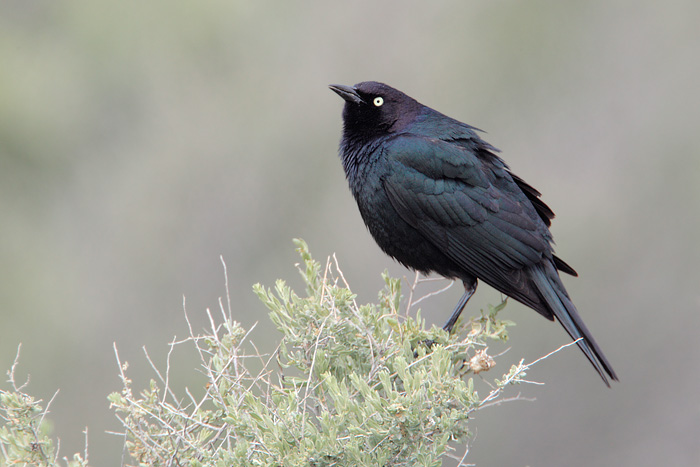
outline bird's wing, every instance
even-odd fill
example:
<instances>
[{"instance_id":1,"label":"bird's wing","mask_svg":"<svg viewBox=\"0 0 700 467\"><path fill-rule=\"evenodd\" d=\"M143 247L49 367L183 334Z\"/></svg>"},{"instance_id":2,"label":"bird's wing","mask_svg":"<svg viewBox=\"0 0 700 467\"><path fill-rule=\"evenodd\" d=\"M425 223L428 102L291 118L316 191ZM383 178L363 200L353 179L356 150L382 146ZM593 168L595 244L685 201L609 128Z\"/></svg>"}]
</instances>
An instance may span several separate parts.
<instances>
[{"instance_id":1,"label":"bird's wing","mask_svg":"<svg viewBox=\"0 0 700 467\"><path fill-rule=\"evenodd\" d=\"M552 258L551 235L527 196L513 179L504 163L494 155L477 154L477 150L439 140L418 136L404 135L390 139L384 146L386 160L394 167L383 180L383 186L392 205L403 219L466 271L499 290L538 309L541 300L530 290L526 268L541 262L544 257ZM544 310L538 310L546 316L550 314Z\"/></svg>"},{"instance_id":2,"label":"bird's wing","mask_svg":"<svg viewBox=\"0 0 700 467\"><path fill-rule=\"evenodd\" d=\"M541 193L512 172L510 174L513 180L516 184L523 192L531 203L540 217L548 228L551 224L551 220L555 217L554 212L540 199ZM560 258L553 254L553 258L555 266L558 270L574 276L578 276L578 273L569 265Z\"/></svg>"}]
</instances>

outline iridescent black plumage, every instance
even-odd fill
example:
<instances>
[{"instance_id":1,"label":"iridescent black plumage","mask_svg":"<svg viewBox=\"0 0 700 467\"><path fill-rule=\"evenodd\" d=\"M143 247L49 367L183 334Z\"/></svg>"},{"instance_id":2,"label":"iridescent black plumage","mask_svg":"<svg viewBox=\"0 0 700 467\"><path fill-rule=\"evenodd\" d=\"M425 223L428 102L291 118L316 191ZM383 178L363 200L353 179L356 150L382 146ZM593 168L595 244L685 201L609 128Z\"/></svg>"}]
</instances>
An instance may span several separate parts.
<instances>
[{"instance_id":1,"label":"iridescent black plumage","mask_svg":"<svg viewBox=\"0 0 700 467\"><path fill-rule=\"evenodd\" d=\"M576 275L573 269L553 254L552 237L548 229L554 214L540 198L540 193L510 171L507 165L495 154L497 150L478 136L477 129L446 116L421 104L398 90L378 82L362 82L353 87L337 85L329 86L346 101L343 113L344 126L340 152L347 179L365 224L381 249L407 267L426 273L434 272L446 277L463 280L466 292L445 326L449 331L475 288L478 279L532 308L550 320L557 319L573 339L583 338L578 344L608 386L608 376L617 381L617 376L578 314L559 277L557 270Z\"/></svg>"}]
</instances>

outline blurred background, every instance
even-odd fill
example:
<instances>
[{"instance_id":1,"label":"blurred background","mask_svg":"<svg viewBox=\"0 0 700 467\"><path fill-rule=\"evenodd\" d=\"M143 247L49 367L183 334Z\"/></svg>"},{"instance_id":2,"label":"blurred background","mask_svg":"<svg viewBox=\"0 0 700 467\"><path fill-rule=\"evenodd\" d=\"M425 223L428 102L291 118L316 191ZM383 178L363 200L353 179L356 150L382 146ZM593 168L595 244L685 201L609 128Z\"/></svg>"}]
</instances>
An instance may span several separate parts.
<instances>
[{"instance_id":1,"label":"blurred background","mask_svg":"<svg viewBox=\"0 0 700 467\"><path fill-rule=\"evenodd\" d=\"M12 0L0 5L0 368L9 369L22 342L18 381L31 377L27 391L47 401L60 389L50 409L63 456L84 450L84 428L88 426L91 465L119 465L123 440L104 431L121 429L105 397L121 388L113 347L115 342L137 389L154 376L142 352L145 345L156 364L164 365L170 340L187 336L182 296L195 330L206 326L205 308L216 309L225 290L220 254L227 264L235 318L247 327L259 322L252 338L261 349L272 350L278 337L250 286L283 278L298 286L292 237L303 237L321 262L334 251L360 302L375 301L385 267L395 276L412 275L382 254L366 231L347 187L337 153L343 103L326 85L375 80L387 82L439 111L488 131L484 138L497 147L514 172L543 192L544 199L559 215L553 226L558 252L581 276L564 280L584 318L622 379L609 391L577 349L572 347L538 365L528 376L547 385L512 388L536 402L517 402L483 410L472 423L476 433L468 460L480 466L700 465L700 350L696 335L700 326L700 27L700 3L695 1L471 2L371 1L248 2L232 0L120 2ZM533 360L569 341L562 329L512 301L501 316L516 321L507 353L488 379L500 376L514 360ZM176 348L176 384L199 388L195 356ZM461 293L459 286L423 306L425 316L441 325ZM500 301L499 294L482 284L466 312Z\"/></svg>"}]
</instances>

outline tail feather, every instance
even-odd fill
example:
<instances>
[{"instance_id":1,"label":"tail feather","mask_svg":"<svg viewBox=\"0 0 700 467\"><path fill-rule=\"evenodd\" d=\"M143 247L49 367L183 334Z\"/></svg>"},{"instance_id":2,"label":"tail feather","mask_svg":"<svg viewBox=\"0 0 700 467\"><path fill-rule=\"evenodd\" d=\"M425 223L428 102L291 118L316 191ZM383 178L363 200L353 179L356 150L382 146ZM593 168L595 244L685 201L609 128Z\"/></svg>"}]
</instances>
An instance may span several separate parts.
<instances>
[{"instance_id":1,"label":"tail feather","mask_svg":"<svg viewBox=\"0 0 700 467\"><path fill-rule=\"evenodd\" d=\"M548 262L543 262L531 268L531 279L544 300L546 305L571 337L575 340L580 339L577 344L595 368L607 386L611 387L607 377L617 381L618 377L607 359L579 315L576 308L570 299L559 277L553 264Z\"/></svg>"}]
</instances>

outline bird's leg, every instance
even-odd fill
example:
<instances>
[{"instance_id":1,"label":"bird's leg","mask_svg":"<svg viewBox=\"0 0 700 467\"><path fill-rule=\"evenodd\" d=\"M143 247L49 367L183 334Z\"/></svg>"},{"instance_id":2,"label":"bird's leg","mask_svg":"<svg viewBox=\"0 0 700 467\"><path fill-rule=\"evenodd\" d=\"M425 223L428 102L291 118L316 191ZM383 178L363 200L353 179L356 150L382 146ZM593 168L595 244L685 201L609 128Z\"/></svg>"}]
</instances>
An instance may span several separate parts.
<instances>
[{"instance_id":1,"label":"bird's leg","mask_svg":"<svg viewBox=\"0 0 700 467\"><path fill-rule=\"evenodd\" d=\"M477 279L472 278L468 281L463 279L463 283L465 290L465 292L459 301L451 315L443 327L443 329L450 333L463 310L469 300L474 293L477 287Z\"/></svg>"}]
</instances>

